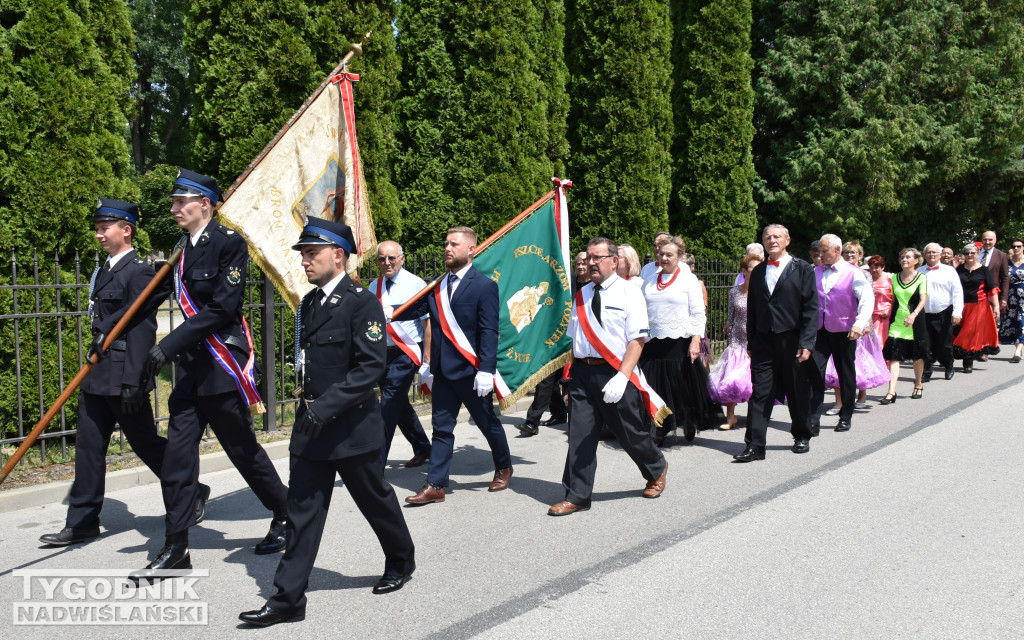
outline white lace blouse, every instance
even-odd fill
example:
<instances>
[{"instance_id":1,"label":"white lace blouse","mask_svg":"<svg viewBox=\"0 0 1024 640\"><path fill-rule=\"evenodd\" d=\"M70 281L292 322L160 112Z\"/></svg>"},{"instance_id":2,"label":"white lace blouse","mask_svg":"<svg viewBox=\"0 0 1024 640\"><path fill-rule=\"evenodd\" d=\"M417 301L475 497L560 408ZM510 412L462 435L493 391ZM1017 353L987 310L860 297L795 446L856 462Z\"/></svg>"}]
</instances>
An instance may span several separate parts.
<instances>
[{"instance_id":1,"label":"white lace blouse","mask_svg":"<svg viewBox=\"0 0 1024 640\"><path fill-rule=\"evenodd\" d=\"M645 278L642 290L647 302L650 334L650 338L682 338L705 335L706 323L706 312L700 282L694 274L681 265L674 274L654 273ZM675 273L679 275L667 286L659 292L657 284L660 278L663 286L671 280Z\"/></svg>"}]
</instances>

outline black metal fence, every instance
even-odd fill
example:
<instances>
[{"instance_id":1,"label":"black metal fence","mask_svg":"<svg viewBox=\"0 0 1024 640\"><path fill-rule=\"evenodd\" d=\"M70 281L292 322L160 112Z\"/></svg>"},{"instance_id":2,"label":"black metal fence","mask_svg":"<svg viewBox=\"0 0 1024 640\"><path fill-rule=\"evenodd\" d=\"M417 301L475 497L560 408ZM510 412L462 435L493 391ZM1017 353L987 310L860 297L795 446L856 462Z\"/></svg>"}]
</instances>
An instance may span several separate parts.
<instances>
[{"instance_id":1,"label":"black metal fence","mask_svg":"<svg viewBox=\"0 0 1024 640\"><path fill-rule=\"evenodd\" d=\"M9 266L0 276L0 445L6 455L21 442L82 366L91 337L88 315L89 278L100 261L99 254L78 255L62 264L55 255L47 259L35 254L29 260L11 254ZM250 260L244 306L263 371L261 390L267 409L255 426L270 431L289 423L297 401L292 394L298 383L292 360L294 356L294 313L275 291L269 279ZM714 344L723 342L729 292L738 271L738 260L698 261L694 271L705 284L708 292L708 334ZM37 442L41 461L65 458L77 424L77 397L72 397ZM406 268L429 281L444 272L443 254L407 255ZM166 422L166 399L174 378L173 364L169 374L166 369L153 397L158 423ZM181 323L180 314L170 298L158 311L158 333L165 334ZM375 260L366 260L360 276L365 283L379 275ZM716 344L715 353L721 351L721 344Z\"/></svg>"}]
</instances>

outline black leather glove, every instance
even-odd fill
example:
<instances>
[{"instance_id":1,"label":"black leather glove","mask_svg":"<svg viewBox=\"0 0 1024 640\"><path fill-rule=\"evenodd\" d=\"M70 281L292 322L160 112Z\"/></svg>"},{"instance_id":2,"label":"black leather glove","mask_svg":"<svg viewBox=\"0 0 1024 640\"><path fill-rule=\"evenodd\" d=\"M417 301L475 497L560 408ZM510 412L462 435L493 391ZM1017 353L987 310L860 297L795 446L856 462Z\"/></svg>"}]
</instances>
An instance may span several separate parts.
<instances>
[{"instance_id":1,"label":"black leather glove","mask_svg":"<svg viewBox=\"0 0 1024 640\"><path fill-rule=\"evenodd\" d=\"M294 425L293 432L305 435L311 439L317 438L325 424L315 412L308 405L306 411L301 420Z\"/></svg>"},{"instance_id":2,"label":"black leather glove","mask_svg":"<svg viewBox=\"0 0 1024 640\"><path fill-rule=\"evenodd\" d=\"M122 385L120 394L122 411L127 414L133 414L139 412L143 407L147 400L147 394L144 388L140 386Z\"/></svg>"},{"instance_id":3,"label":"black leather glove","mask_svg":"<svg viewBox=\"0 0 1024 640\"><path fill-rule=\"evenodd\" d=\"M169 360L166 354L157 343L149 351L143 364L143 368L146 374L150 376L156 376Z\"/></svg>"},{"instance_id":4,"label":"black leather glove","mask_svg":"<svg viewBox=\"0 0 1024 640\"><path fill-rule=\"evenodd\" d=\"M96 357L96 362L100 361L104 355L102 348L102 346L106 338L106 334L102 332L96 332L94 338L87 353L87 359L91 360L94 354Z\"/></svg>"}]
</instances>

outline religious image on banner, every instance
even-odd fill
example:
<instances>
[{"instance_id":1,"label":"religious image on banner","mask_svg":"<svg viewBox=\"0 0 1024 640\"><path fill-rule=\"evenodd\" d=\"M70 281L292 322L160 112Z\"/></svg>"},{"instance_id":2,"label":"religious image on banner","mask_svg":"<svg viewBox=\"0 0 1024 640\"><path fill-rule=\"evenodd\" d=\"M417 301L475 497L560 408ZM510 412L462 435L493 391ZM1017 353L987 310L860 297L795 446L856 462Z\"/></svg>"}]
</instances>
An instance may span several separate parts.
<instances>
[{"instance_id":1,"label":"religious image on banner","mask_svg":"<svg viewBox=\"0 0 1024 640\"><path fill-rule=\"evenodd\" d=\"M252 258L273 282L284 299L294 310L305 293L311 288L301 264L301 255L291 249L309 216L343 222L351 227L357 245L347 261L346 269L350 276L357 277L363 254L375 250L376 243L356 136L352 85L360 78L354 74L342 72L330 77L310 98L283 128L255 162L232 186L219 210L223 222L240 233L249 243Z\"/></svg>"},{"instance_id":2,"label":"religious image on banner","mask_svg":"<svg viewBox=\"0 0 1024 640\"><path fill-rule=\"evenodd\" d=\"M499 396L499 405L504 410L568 361L571 344L567 331L572 305L568 239L563 243L561 239L567 235L567 209L557 206L558 199L553 191L548 199L537 205L532 213L473 258L473 265L498 283L500 304L497 368L509 391L507 395Z\"/></svg>"}]
</instances>

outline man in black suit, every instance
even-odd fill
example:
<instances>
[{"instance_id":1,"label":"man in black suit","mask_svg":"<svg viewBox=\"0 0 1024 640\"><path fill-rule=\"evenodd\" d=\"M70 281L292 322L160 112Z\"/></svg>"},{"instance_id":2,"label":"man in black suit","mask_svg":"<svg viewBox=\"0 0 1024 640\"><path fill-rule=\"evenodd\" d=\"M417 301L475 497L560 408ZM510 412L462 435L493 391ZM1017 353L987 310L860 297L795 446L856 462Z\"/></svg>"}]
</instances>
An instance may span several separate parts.
<instances>
[{"instance_id":1,"label":"man in black suit","mask_svg":"<svg viewBox=\"0 0 1024 640\"><path fill-rule=\"evenodd\" d=\"M792 420L793 451L800 454L809 450L809 440L812 434L808 419L810 397L807 376L815 374L811 353L815 346L817 329L818 299L813 268L805 261L787 254L790 235L785 227L773 223L764 229L763 242L769 257L752 271L749 285L747 327L753 391L750 401L745 451L734 457L738 463L764 459L767 433L777 390L785 393Z\"/></svg>"},{"instance_id":2,"label":"man in black suit","mask_svg":"<svg viewBox=\"0 0 1024 640\"><path fill-rule=\"evenodd\" d=\"M1009 283L1009 257L1006 253L996 247L997 239L996 232L987 229L981 236L982 247L979 253L979 262L990 270L1000 290L1000 313L1005 315L1008 305Z\"/></svg>"},{"instance_id":3,"label":"man in black suit","mask_svg":"<svg viewBox=\"0 0 1024 640\"><path fill-rule=\"evenodd\" d=\"M301 346L302 397L290 443L291 469L288 493L288 517L291 528L285 552L275 574L276 593L261 610L240 613L240 620L257 627L304 619L307 583L318 551L336 477L340 475L351 496L377 536L385 555L385 573L372 589L376 595L401 589L415 569L414 546L393 488L384 481L380 460L385 427L375 389L386 368L386 319L376 295L352 281L345 272L346 256L354 250L355 242L348 225L310 217L294 249L302 252L302 262L309 281L316 286L301 302L298 342Z\"/></svg>"},{"instance_id":4,"label":"man in black suit","mask_svg":"<svg viewBox=\"0 0 1024 640\"><path fill-rule=\"evenodd\" d=\"M251 336L243 315L245 276L248 252L245 240L213 218L214 206L221 198L216 180L181 168L174 186L171 213L187 235L182 238L184 248L175 275L176 294L185 320L151 349L144 364L148 373L155 376L168 361L179 361L178 378L169 398L168 445L164 456L161 482L166 512L166 540L155 560L143 570L132 573L133 580L152 577L151 570L192 568L188 548L188 528L197 522L195 506L206 498L209 492L198 483L199 465L198 445L205 427L210 425L224 451L262 503L274 516L268 535L254 548L257 554L277 552L285 547L286 487L253 432L251 412L258 411L260 401L253 376L254 358Z\"/></svg>"},{"instance_id":5,"label":"man in black suit","mask_svg":"<svg viewBox=\"0 0 1024 640\"><path fill-rule=\"evenodd\" d=\"M484 435L491 449L495 472L488 489L493 492L507 489L512 473L511 457L505 432L493 409L491 396L495 382L498 334L499 301L497 284L471 265L477 242L476 234L470 227L454 227L448 231L445 243L445 263L449 271L442 283L394 319L418 318L429 312L432 338L429 361L424 362L420 370L421 377L432 382L432 413L433 435L427 482L417 494L406 498L407 503L418 505L444 501L454 446L454 430L461 405L466 406L474 422ZM465 340L457 346L456 338Z\"/></svg>"},{"instance_id":6,"label":"man in black suit","mask_svg":"<svg viewBox=\"0 0 1024 640\"><path fill-rule=\"evenodd\" d=\"M164 280L105 353L102 346L108 334L155 275L152 267L138 257L131 245L141 216L135 204L109 199L100 199L93 218L97 240L109 257L91 276L89 294L89 310L93 339L88 355L100 358L80 385L74 483L71 488L65 528L59 533L41 535L40 542L59 547L99 537L99 517L103 503L107 449L115 424L119 426L134 451L159 478L167 440L158 435L149 398L154 380L143 372L143 360L155 341L157 308L170 291L170 281Z\"/></svg>"}]
</instances>

